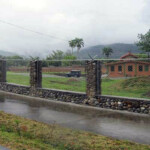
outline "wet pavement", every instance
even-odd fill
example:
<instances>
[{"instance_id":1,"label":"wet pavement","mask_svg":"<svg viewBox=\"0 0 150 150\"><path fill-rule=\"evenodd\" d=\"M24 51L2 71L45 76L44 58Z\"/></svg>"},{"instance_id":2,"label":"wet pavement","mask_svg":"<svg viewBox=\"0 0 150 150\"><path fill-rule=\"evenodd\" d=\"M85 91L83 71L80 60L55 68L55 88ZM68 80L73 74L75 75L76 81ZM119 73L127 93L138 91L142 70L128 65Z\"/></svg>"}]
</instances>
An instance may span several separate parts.
<instances>
[{"instance_id":1,"label":"wet pavement","mask_svg":"<svg viewBox=\"0 0 150 150\"><path fill-rule=\"evenodd\" d=\"M0 146L0 150L10 150L4 147Z\"/></svg>"},{"instance_id":2,"label":"wet pavement","mask_svg":"<svg viewBox=\"0 0 150 150\"><path fill-rule=\"evenodd\" d=\"M85 113L81 114L77 114L64 111L53 108L46 107L39 104L35 101L33 102L22 100L13 99L2 97L0 95L0 110L10 113L14 114L35 120L47 123L54 123L54 122L61 125L65 127L68 127L76 129L84 130L115 138L120 139L124 139L146 144L150 144L150 116L146 115L131 115L121 116L117 114L118 113L112 115L108 115L108 113L96 114Z\"/></svg>"}]
</instances>

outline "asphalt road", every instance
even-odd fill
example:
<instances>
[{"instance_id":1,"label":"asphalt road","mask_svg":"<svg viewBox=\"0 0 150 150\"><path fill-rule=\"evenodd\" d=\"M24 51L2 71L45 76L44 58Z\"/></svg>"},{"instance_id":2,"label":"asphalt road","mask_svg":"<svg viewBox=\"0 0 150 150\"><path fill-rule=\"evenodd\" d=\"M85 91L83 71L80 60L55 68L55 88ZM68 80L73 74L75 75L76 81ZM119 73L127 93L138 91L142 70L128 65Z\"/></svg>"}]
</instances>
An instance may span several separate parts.
<instances>
[{"instance_id":1,"label":"asphalt road","mask_svg":"<svg viewBox=\"0 0 150 150\"><path fill-rule=\"evenodd\" d=\"M0 146L0 150L10 150L4 147Z\"/></svg>"}]
</instances>

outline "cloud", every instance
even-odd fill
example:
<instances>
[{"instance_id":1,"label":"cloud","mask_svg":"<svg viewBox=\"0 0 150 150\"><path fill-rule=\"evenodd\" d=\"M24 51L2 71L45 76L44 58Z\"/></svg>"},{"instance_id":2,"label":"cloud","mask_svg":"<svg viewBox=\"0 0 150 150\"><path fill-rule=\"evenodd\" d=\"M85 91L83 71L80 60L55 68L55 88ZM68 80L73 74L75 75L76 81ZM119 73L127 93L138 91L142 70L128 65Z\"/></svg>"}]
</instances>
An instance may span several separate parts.
<instances>
[{"instance_id":1,"label":"cloud","mask_svg":"<svg viewBox=\"0 0 150 150\"><path fill-rule=\"evenodd\" d=\"M59 0L17 0L0 0L0 19L15 24L40 32L58 37L62 39L70 40L76 37L80 37L84 39L85 43L85 46L89 46L93 45L114 43L116 42L131 43L137 41L137 34L145 32L148 30L150 11L150 2L147 0L81 0L63 0L63 2ZM67 41L60 40L40 35L30 32L12 27L8 25L0 23L0 31L1 35L0 40L0 49L6 50L13 51L23 54L29 53L34 55L35 53L39 55L42 54L44 55L53 50L60 49L65 50L69 49Z\"/></svg>"},{"instance_id":2,"label":"cloud","mask_svg":"<svg viewBox=\"0 0 150 150\"><path fill-rule=\"evenodd\" d=\"M141 22L142 20L145 24L149 26L150 24L150 18L149 20L150 16L150 1L149 0L145 0L145 5L143 9L143 11L141 17Z\"/></svg>"}]
</instances>

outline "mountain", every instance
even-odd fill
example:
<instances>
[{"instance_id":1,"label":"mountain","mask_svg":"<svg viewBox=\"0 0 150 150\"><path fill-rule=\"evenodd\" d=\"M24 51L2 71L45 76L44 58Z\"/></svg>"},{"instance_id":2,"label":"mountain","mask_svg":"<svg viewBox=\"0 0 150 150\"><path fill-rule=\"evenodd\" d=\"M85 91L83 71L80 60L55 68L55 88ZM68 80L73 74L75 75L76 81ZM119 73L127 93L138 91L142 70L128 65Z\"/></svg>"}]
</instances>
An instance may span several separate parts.
<instances>
[{"instance_id":1,"label":"mountain","mask_svg":"<svg viewBox=\"0 0 150 150\"><path fill-rule=\"evenodd\" d=\"M102 49L105 47L111 47L113 49L113 53L111 54L110 58L119 58L126 53L128 53L130 51L132 53L141 53L141 49L140 51L137 46L134 44L130 44L118 43L114 43L116 44L102 45L98 45L82 49L80 52L80 60L81 58L84 59L89 59L88 53L89 54L93 57L97 55L96 59L97 58L105 58L105 55L104 57Z\"/></svg>"},{"instance_id":2,"label":"mountain","mask_svg":"<svg viewBox=\"0 0 150 150\"><path fill-rule=\"evenodd\" d=\"M0 55L3 56L13 56L18 54L15 53L6 51L0 50Z\"/></svg>"}]
</instances>

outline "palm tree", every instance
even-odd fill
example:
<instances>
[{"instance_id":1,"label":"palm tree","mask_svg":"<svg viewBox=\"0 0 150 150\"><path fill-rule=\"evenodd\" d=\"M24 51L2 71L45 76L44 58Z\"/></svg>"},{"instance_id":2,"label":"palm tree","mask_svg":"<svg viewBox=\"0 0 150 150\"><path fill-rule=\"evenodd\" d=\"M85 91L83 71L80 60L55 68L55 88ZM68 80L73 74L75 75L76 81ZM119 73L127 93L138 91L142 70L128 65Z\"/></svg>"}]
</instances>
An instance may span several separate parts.
<instances>
[{"instance_id":1,"label":"palm tree","mask_svg":"<svg viewBox=\"0 0 150 150\"><path fill-rule=\"evenodd\" d=\"M74 39L75 43L75 44L77 48L77 56L79 56L79 52L82 46L83 48L84 46L84 42L82 38L76 38Z\"/></svg>"},{"instance_id":2,"label":"palm tree","mask_svg":"<svg viewBox=\"0 0 150 150\"><path fill-rule=\"evenodd\" d=\"M76 44L74 40L70 40L72 41L69 41L69 45L72 49L72 55L73 53L73 48L77 47L76 46Z\"/></svg>"},{"instance_id":3,"label":"palm tree","mask_svg":"<svg viewBox=\"0 0 150 150\"><path fill-rule=\"evenodd\" d=\"M104 55L108 58L113 52L112 48L108 47L104 47L103 50L103 55Z\"/></svg>"}]
</instances>

